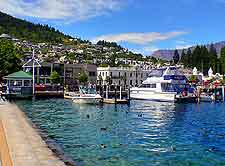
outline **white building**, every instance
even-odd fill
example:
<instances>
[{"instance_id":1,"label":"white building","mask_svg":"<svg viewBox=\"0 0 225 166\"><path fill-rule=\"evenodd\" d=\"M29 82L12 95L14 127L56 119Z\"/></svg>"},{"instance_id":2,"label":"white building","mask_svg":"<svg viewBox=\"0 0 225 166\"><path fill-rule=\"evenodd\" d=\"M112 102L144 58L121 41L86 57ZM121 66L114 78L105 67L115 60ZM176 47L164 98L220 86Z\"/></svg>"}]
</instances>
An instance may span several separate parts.
<instances>
[{"instance_id":1,"label":"white building","mask_svg":"<svg viewBox=\"0 0 225 166\"><path fill-rule=\"evenodd\" d=\"M125 86L129 85L132 86L137 86L141 85L143 81L147 79L148 75L149 74L151 70L149 68L148 70L138 67L98 67L97 70L97 76L98 83L102 84L103 85L109 84L113 84Z\"/></svg>"}]
</instances>

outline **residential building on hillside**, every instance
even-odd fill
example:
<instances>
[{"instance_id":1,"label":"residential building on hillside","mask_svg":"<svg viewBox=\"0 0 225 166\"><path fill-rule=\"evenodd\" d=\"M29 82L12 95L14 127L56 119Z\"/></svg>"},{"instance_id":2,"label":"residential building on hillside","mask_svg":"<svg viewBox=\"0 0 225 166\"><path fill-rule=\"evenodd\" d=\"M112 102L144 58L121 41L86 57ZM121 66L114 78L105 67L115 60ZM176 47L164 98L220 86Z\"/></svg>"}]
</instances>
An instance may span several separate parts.
<instances>
[{"instance_id":1,"label":"residential building on hillside","mask_svg":"<svg viewBox=\"0 0 225 166\"><path fill-rule=\"evenodd\" d=\"M150 68L148 69L143 69L143 68L139 66L135 66L133 67L98 67L97 70L97 76L98 84L106 85L108 84L112 84L124 86L129 86L127 85L134 86L140 86L144 80L146 80L151 70Z\"/></svg>"}]
</instances>

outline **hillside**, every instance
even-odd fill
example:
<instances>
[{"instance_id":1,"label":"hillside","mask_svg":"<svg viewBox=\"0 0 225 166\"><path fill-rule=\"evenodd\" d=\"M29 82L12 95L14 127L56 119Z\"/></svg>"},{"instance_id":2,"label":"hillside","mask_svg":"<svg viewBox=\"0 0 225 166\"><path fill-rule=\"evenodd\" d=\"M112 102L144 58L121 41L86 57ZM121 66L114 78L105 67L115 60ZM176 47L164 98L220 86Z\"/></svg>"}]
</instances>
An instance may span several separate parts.
<instances>
[{"instance_id":1,"label":"hillside","mask_svg":"<svg viewBox=\"0 0 225 166\"><path fill-rule=\"evenodd\" d=\"M107 64L112 66L119 65L123 65L126 59L142 61L144 59L143 55L134 53L114 42L99 41L95 44L87 40L82 40L78 38L74 38L59 31L54 28L47 25L36 24L23 20L13 17L4 13L0 12L0 37L5 39L8 35L16 47L20 50L23 56L22 60L26 60L32 57L32 51L35 47L36 55L40 60L49 62L66 63L94 63L98 65L103 64ZM147 58L146 61L151 61L153 58Z\"/></svg>"},{"instance_id":2,"label":"hillside","mask_svg":"<svg viewBox=\"0 0 225 166\"><path fill-rule=\"evenodd\" d=\"M153 52L152 56L156 58L162 59L165 60L171 60L174 54L174 51L176 50L160 50ZM223 42L218 42L213 44L213 45L217 52L218 56L220 56L220 52L221 50L225 45L225 41L221 41ZM211 44L207 44L206 46L208 49L209 50ZM182 49L179 49L178 51L180 54L181 56ZM197 46L194 46L189 48L192 50L195 50L193 49Z\"/></svg>"},{"instance_id":3,"label":"hillside","mask_svg":"<svg viewBox=\"0 0 225 166\"><path fill-rule=\"evenodd\" d=\"M71 36L63 34L64 33L60 32L54 28L47 25L36 24L23 20L13 17L4 13L0 12L0 34L6 33L4 34L9 34L14 37L19 39L31 41L36 43L41 42L57 43L62 42L71 38L73 38Z\"/></svg>"}]
</instances>

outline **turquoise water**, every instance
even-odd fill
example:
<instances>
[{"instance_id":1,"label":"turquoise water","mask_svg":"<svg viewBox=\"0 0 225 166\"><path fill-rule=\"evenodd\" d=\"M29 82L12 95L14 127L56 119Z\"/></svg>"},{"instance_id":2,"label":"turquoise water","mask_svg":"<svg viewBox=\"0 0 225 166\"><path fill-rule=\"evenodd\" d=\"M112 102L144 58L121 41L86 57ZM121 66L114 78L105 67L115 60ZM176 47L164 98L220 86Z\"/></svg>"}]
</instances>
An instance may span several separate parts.
<instances>
[{"instance_id":1,"label":"turquoise water","mask_svg":"<svg viewBox=\"0 0 225 166\"><path fill-rule=\"evenodd\" d=\"M92 166L188 166L192 165L201 166L220 166L225 165L225 105L221 103L211 104L213 103L191 104L177 104L137 101L132 101L130 106L122 105L115 106L111 105L96 106L92 105L75 105L70 100L58 99L50 100L22 101L17 102L18 106L26 113L33 123L46 133L47 137L53 139L57 144L61 146L66 155L71 156L77 165Z\"/></svg>"}]
</instances>

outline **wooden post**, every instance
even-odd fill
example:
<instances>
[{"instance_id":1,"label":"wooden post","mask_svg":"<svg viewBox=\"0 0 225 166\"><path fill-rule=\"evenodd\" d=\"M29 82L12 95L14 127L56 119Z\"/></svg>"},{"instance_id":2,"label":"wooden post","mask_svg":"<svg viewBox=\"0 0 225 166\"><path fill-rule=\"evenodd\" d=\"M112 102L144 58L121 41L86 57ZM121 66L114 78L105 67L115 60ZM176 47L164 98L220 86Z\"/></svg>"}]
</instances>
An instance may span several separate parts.
<instances>
[{"instance_id":1,"label":"wooden post","mask_svg":"<svg viewBox=\"0 0 225 166\"><path fill-rule=\"evenodd\" d=\"M225 97L224 99L225 95L224 97L225 93L224 90L224 86L222 86L222 100L224 103Z\"/></svg>"},{"instance_id":2,"label":"wooden post","mask_svg":"<svg viewBox=\"0 0 225 166\"><path fill-rule=\"evenodd\" d=\"M115 104L117 104L117 88L116 83L114 87L115 89Z\"/></svg>"},{"instance_id":3,"label":"wooden post","mask_svg":"<svg viewBox=\"0 0 225 166\"><path fill-rule=\"evenodd\" d=\"M109 88L108 90L108 85L106 85L106 99L108 99L108 92Z\"/></svg>"},{"instance_id":4,"label":"wooden post","mask_svg":"<svg viewBox=\"0 0 225 166\"><path fill-rule=\"evenodd\" d=\"M122 100L122 88L120 84L120 100Z\"/></svg>"},{"instance_id":5,"label":"wooden post","mask_svg":"<svg viewBox=\"0 0 225 166\"><path fill-rule=\"evenodd\" d=\"M128 87L128 102L130 105L130 84Z\"/></svg>"}]
</instances>

